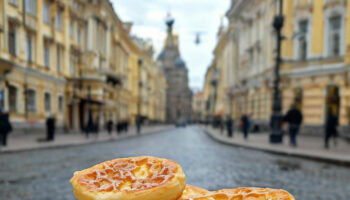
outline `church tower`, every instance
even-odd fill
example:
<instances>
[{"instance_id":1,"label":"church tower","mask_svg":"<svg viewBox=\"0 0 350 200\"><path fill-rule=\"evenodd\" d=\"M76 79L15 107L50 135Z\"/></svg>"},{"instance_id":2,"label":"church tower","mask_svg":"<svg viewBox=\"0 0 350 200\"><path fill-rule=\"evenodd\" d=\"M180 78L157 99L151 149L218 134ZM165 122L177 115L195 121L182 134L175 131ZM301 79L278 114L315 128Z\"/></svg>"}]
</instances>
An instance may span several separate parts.
<instances>
[{"instance_id":1,"label":"church tower","mask_svg":"<svg viewBox=\"0 0 350 200\"><path fill-rule=\"evenodd\" d=\"M187 120L191 118L192 109L191 108L192 97L192 93L189 87L188 82L188 70L185 62L181 57L179 46L179 39L177 35L173 33L173 28L175 21L169 13L166 20L167 31L167 35L165 40L163 49L158 58L161 68L163 69L167 79L168 88L167 91L167 97L166 114L168 123L174 123L181 119Z\"/></svg>"}]
</instances>

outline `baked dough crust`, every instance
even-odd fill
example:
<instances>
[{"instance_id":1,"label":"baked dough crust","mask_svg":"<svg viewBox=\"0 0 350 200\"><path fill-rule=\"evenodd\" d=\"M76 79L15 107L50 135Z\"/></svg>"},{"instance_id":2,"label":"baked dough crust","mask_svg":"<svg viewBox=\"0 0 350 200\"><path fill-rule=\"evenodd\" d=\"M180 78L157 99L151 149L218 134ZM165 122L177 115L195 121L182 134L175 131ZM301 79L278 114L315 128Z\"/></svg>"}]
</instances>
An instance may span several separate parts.
<instances>
[{"instance_id":1,"label":"baked dough crust","mask_svg":"<svg viewBox=\"0 0 350 200\"><path fill-rule=\"evenodd\" d=\"M201 188L190 185L186 185L186 187L180 199L178 200L182 200L187 199L194 196L204 195L209 193L209 191Z\"/></svg>"},{"instance_id":2,"label":"baked dough crust","mask_svg":"<svg viewBox=\"0 0 350 200\"><path fill-rule=\"evenodd\" d=\"M81 171L75 172L71 181L74 191L74 193L78 200L162 200L174 200L180 197L186 185L185 180L185 176L180 165L173 161L165 159L147 156L141 156L143 157L124 158L107 161Z\"/></svg>"},{"instance_id":3,"label":"baked dough crust","mask_svg":"<svg viewBox=\"0 0 350 200\"><path fill-rule=\"evenodd\" d=\"M295 200L295 199L291 194L284 190L267 188L260 188L250 187L252 188L246 187L241 187L243 188L229 189L225 189L213 192L209 192L208 194L191 196L181 199L184 200Z\"/></svg>"}]
</instances>

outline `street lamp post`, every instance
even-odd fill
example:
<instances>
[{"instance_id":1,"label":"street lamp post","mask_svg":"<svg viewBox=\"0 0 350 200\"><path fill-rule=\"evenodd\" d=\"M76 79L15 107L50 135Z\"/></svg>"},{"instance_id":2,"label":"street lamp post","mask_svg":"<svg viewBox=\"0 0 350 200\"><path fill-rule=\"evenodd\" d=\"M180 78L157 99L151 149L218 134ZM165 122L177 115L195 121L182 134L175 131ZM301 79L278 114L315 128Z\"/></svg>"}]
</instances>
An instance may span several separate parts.
<instances>
[{"instance_id":1,"label":"street lamp post","mask_svg":"<svg viewBox=\"0 0 350 200\"><path fill-rule=\"evenodd\" d=\"M283 9L283 0L279 0L279 13L274 19L273 26L276 32L277 40L276 58L275 75L274 85L273 104L273 115L272 115L270 120L271 120L270 124L272 129L270 135L270 143L282 143L282 129L281 125L283 118L283 116L281 112L282 110L282 103L281 94L279 86L280 82L280 75L281 53L281 43L283 38L281 33L283 26L284 22Z\"/></svg>"},{"instance_id":2,"label":"street lamp post","mask_svg":"<svg viewBox=\"0 0 350 200\"><path fill-rule=\"evenodd\" d=\"M137 107L138 112L137 113L137 119L135 120L141 120L141 99L142 101L141 93L143 84L141 78L141 68L143 63L142 59L139 59L138 62L138 95L139 95Z\"/></svg>"}]
</instances>

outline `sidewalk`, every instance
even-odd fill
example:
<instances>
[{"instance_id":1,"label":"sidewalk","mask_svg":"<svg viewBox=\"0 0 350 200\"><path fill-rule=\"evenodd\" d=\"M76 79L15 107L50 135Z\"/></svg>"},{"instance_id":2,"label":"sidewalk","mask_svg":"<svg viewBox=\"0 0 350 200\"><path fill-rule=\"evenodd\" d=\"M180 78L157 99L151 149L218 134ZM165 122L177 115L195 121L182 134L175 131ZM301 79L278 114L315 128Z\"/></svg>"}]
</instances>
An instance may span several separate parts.
<instances>
[{"instance_id":1,"label":"sidewalk","mask_svg":"<svg viewBox=\"0 0 350 200\"><path fill-rule=\"evenodd\" d=\"M235 132L233 138L228 138L226 135L226 131L220 134L220 130L214 129L210 127L206 127L202 126L202 130L208 133L211 137L220 142L237 146L258 150L279 154L299 157L317 160L350 166L350 143L344 140L339 138L337 142L337 146L334 146L333 139L330 143L330 148L325 150L323 146L324 144L323 137L312 136L298 135L298 148L296 148L289 146L289 139L287 135L284 136L283 144L277 144L277 145L269 143L269 135L266 133L254 134L250 134L247 141L243 139L243 134L239 132Z\"/></svg>"},{"instance_id":2,"label":"sidewalk","mask_svg":"<svg viewBox=\"0 0 350 200\"><path fill-rule=\"evenodd\" d=\"M38 142L37 140L40 138L45 138L45 133L28 135L17 136L13 136L9 135L8 141L8 145L5 147L0 146L0 153L6 153L23 151L27 150L31 150L48 148L52 148L78 145L89 144L104 142L112 141L130 137L137 136L136 127L132 126L134 127L130 127L128 133L124 132L118 136L114 131L111 136L105 131L101 131L98 135L98 137L92 133L90 134L88 140L85 136L85 134L75 133L66 133L68 134L61 133L55 135L55 140L51 142ZM158 126L143 126L142 129L141 134L144 135L152 133L164 131L173 128L173 126L163 125Z\"/></svg>"}]
</instances>

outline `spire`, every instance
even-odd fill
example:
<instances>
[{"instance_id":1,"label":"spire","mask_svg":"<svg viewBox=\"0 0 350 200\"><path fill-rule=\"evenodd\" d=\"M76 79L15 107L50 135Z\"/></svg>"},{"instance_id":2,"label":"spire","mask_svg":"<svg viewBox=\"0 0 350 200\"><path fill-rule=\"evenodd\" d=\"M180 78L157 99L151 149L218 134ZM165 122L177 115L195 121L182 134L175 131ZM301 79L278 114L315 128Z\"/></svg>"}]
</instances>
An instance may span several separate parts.
<instances>
[{"instance_id":1,"label":"spire","mask_svg":"<svg viewBox=\"0 0 350 200\"><path fill-rule=\"evenodd\" d=\"M173 26L175 22L175 19L172 17L170 11L167 15L166 20L166 24L168 28L168 34L170 35L172 34Z\"/></svg>"}]
</instances>

